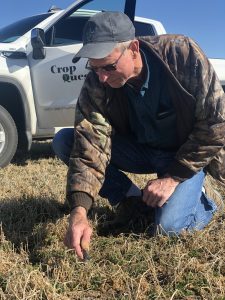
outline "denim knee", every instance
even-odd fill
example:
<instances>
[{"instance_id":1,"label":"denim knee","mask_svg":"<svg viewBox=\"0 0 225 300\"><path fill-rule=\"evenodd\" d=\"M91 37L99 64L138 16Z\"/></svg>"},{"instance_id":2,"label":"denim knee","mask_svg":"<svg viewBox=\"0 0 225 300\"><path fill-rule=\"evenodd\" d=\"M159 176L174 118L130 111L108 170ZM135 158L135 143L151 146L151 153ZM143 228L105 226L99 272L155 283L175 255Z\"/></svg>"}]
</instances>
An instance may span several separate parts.
<instances>
[{"instance_id":1,"label":"denim knee","mask_svg":"<svg viewBox=\"0 0 225 300\"><path fill-rule=\"evenodd\" d=\"M156 223L158 226L159 233L163 234L170 235L178 234L185 230L190 232L194 230L202 230L211 220L217 208L213 200L209 199L204 193L202 193L200 199L197 200L195 205L191 207L183 207L183 210L178 209L177 211L173 204L171 208L167 203L168 207L156 208Z\"/></svg>"},{"instance_id":2,"label":"denim knee","mask_svg":"<svg viewBox=\"0 0 225 300\"><path fill-rule=\"evenodd\" d=\"M156 221L158 232L164 235L174 235L178 234L183 230L187 230L189 226L187 225L193 224L194 220L194 215L189 215L188 218L183 218L176 215L175 216L172 214L163 214Z\"/></svg>"},{"instance_id":3,"label":"denim knee","mask_svg":"<svg viewBox=\"0 0 225 300\"><path fill-rule=\"evenodd\" d=\"M61 145L61 137L60 139L61 134L60 131L56 133L52 141L52 148L55 154L58 156L59 151L60 153Z\"/></svg>"},{"instance_id":4,"label":"denim knee","mask_svg":"<svg viewBox=\"0 0 225 300\"><path fill-rule=\"evenodd\" d=\"M66 128L62 129L58 132L55 135L52 142L52 147L54 152L58 157L60 159L67 165L69 164L69 159L70 155L74 140L74 132L73 128Z\"/></svg>"}]
</instances>

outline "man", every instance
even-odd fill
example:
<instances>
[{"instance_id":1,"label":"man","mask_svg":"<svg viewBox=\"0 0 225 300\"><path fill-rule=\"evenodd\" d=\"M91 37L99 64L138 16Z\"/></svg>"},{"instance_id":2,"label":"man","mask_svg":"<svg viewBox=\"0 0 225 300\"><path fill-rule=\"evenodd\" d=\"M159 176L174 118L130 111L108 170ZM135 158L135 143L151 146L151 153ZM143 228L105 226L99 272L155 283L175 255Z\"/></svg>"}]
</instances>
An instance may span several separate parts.
<instances>
[{"instance_id":1,"label":"man","mask_svg":"<svg viewBox=\"0 0 225 300\"><path fill-rule=\"evenodd\" d=\"M129 208L135 201L137 210L139 206L146 211L150 208L154 213L154 221L160 232L168 234L178 234L183 230L200 230L209 223L216 209L214 201L206 196L203 187L206 169L214 176L225 184L225 153L224 149L225 139L225 95L212 67L204 54L194 41L182 35L166 35L136 39L133 24L126 15L116 12L101 12L90 18L84 29L83 36L84 47L75 56L88 58L87 68L91 70L86 78L77 103L75 119L75 130L64 129L57 134L53 142L53 147L57 155L68 165L67 195L71 208L70 222L66 236L66 243L70 248L74 248L79 257L83 258L82 250L89 247L92 230L88 222L87 213L98 193L109 200L112 206ZM142 192L122 171L144 174L157 173L158 179L148 181Z\"/></svg>"}]
</instances>

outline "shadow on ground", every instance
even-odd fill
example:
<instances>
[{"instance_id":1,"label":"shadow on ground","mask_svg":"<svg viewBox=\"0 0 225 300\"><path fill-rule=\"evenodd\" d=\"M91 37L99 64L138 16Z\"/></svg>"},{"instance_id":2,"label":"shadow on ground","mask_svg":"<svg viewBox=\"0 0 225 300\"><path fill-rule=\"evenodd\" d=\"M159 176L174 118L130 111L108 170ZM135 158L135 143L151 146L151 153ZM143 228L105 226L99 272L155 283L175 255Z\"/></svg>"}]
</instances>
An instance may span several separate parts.
<instances>
[{"instance_id":1,"label":"shadow on ground","mask_svg":"<svg viewBox=\"0 0 225 300\"><path fill-rule=\"evenodd\" d=\"M55 155L52 148L52 140L48 140L44 141L35 141L32 143L31 150L28 152L21 150L17 151L17 152L12 161L12 164L22 166L26 165L28 160L37 160L46 158L46 159L55 157Z\"/></svg>"},{"instance_id":2,"label":"shadow on ground","mask_svg":"<svg viewBox=\"0 0 225 300\"><path fill-rule=\"evenodd\" d=\"M2 226L3 235L5 240L11 242L15 251L19 253L25 249L29 256L29 262L33 265L39 265L40 262L44 262L49 260L49 258L56 261L64 256L64 251L60 248L54 249L54 243L58 244L59 240L63 241L64 232L59 231L63 229L54 225L60 219L69 213L68 208L63 204L52 198L42 197L29 197L25 198L22 197L13 199L6 198L0 201L0 222ZM126 226L108 226L107 223L113 220L115 216L110 208L106 206L95 206L89 216L96 225L96 231L99 236L114 236L136 234L137 238L147 233L148 226L140 219L126 223Z\"/></svg>"},{"instance_id":3,"label":"shadow on ground","mask_svg":"<svg viewBox=\"0 0 225 300\"><path fill-rule=\"evenodd\" d=\"M0 220L5 238L9 241L14 245L14 249L19 251L22 244L27 246L31 252L35 247L39 247L44 240L46 236L46 232L45 228L49 221L54 223L60 218L64 217L64 209L63 205L54 199L50 198L34 198L30 197L25 199L24 198L14 199L5 199L1 200L0 205Z\"/></svg>"}]
</instances>

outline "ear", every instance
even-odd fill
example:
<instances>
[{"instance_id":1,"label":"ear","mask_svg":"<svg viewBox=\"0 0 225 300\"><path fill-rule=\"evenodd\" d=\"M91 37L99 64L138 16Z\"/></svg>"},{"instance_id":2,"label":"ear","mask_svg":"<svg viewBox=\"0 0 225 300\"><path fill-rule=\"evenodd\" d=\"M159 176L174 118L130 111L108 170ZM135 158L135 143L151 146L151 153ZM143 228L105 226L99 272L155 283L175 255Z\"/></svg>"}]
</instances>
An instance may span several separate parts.
<instances>
[{"instance_id":1,"label":"ear","mask_svg":"<svg viewBox=\"0 0 225 300\"><path fill-rule=\"evenodd\" d=\"M136 40L133 40L130 44L129 48L133 53L133 58L137 58L136 57L139 52L139 41L135 39Z\"/></svg>"}]
</instances>

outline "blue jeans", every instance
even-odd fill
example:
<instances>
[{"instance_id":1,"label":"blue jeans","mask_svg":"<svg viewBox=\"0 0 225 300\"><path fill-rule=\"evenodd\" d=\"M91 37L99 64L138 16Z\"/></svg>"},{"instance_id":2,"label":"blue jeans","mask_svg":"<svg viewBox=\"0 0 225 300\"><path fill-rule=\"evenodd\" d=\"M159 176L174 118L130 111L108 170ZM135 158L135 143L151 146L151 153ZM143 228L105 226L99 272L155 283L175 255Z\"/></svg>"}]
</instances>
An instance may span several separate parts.
<instances>
[{"instance_id":1,"label":"blue jeans","mask_svg":"<svg viewBox=\"0 0 225 300\"><path fill-rule=\"evenodd\" d=\"M152 148L145 144L140 144L129 138L125 138L115 134L112 140L111 160L106 170L104 183L99 193L100 196L108 199L111 205L115 205L123 200L132 183L132 181L121 171L138 174L144 174L157 173L158 177L166 173L169 165L174 159L175 151L165 151ZM159 226L162 232L169 234L179 233L183 230L199 230L203 228L210 222L217 207L213 200L209 199L202 191L205 175L202 170L191 178L179 184L167 202L160 208L155 208L155 224ZM53 149L58 157L66 164L69 165L69 158L74 139L74 133L73 129L63 129L55 135L53 142Z\"/></svg>"}]
</instances>

